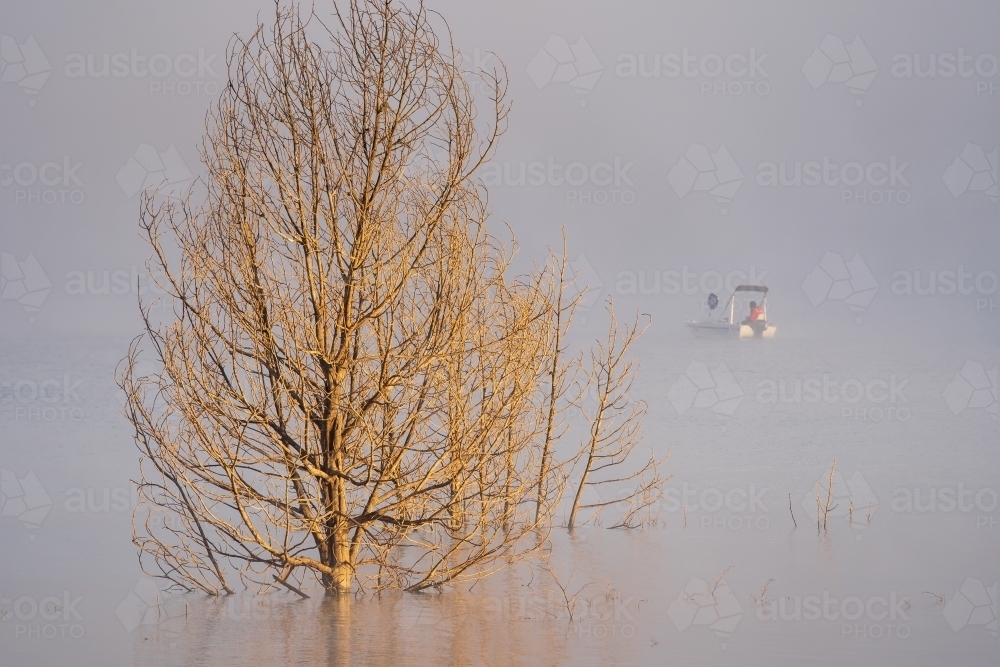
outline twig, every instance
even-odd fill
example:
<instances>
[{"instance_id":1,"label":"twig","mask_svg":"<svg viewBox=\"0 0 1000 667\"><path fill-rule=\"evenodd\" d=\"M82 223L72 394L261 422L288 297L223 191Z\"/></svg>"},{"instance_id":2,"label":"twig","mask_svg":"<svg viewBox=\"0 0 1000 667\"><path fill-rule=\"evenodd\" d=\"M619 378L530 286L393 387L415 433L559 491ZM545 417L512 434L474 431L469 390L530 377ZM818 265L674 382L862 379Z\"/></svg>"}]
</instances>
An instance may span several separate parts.
<instances>
[{"instance_id":1,"label":"twig","mask_svg":"<svg viewBox=\"0 0 1000 667\"><path fill-rule=\"evenodd\" d=\"M280 584L284 586L304 599L308 599L310 596L306 594L299 589L280 578L276 575L272 575L275 581Z\"/></svg>"},{"instance_id":2,"label":"twig","mask_svg":"<svg viewBox=\"0 0 1000 667\"><path fill-rule=\"evenodd\" d=\"M830 470L828 482L828 491L826 505L824 510L823 523L824 532L827 528L828 516L831 510L832 496L834 481L834 473L836 464L836 460L834 460Z\"/></svg>"},{"instance_id":3,"label":"twig","mask_svg":"<svg viewBox=\"0 0 1000 667\"><path fill-rule=\"evenodd\" d=\"M820 485L817 479L815 491L816 495L817 517L817 534L821 532L823 510L820 495Z\"/></svg>"},{"instance_id":4,"label":"twig","mask_svg":"<svg viewBox=\"0 0 1000 667\"><path fill-rule=\"evenodd\" d=\"M774 578L770 578L765 584L760 592L759 597L755 601L762 604L767 598L767 592L769 587L775 580Z\"/></svg>"},{"instance_id":5,"label":"twig","mask_svg":"<svg viewBox=\"0 0 1000 667\"><path fill-rule=\"evenodd\" d=\"M735 566L731 565L721 572L717 577L714 583L712 588L711 593L714 599L716 590L722 582L724 578Z\"/></svg>"},{"instance_id":6,"label":"twig","mask_svg":"<svg viewBox=\"0 0 1000 667\"><path fill-rule=\"evenodd\" d=\"M935 600L935 604L945 604L945 596L939 594L931 591L922 591L923 594L932 596Z\"/></svg>"},{"instance_id":7,"label":"twig","mask_svg":"<svg viewBox=\"0 0 1000 667\"><path fill-rule=\"evenodd\" d=\"M575 602L580 593L593 583L589 582L579 589L573 596L569 596L567 588L572 579L573 574L572 570L566 585L562 584L550 564L547 561L544 566L549 573L559 589L563 597L571 624L574 619L574 612Z\"/></svg>"}]
</instances>

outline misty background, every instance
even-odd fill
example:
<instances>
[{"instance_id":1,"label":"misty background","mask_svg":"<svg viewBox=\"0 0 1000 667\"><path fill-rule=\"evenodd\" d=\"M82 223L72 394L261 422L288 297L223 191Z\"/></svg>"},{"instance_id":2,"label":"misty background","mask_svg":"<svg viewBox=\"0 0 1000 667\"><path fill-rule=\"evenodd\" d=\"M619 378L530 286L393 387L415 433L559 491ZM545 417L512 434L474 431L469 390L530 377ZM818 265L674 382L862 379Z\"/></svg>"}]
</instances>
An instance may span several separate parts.
<instances>
[{"instance_id":1,"label":"misty background","mask_svg":"<svg viewBox=\"0 0 1000 667\"><path fill-rule=\"evenodd\" d=\"M634 349L642 363L634 393L649 403L644 446L669 457L662 530L557 532L558 553L603 590L605 580L644 606L634 609L634 640L582 638L532 619L482 655L497 657L539 643L551 663L663 664L667 650L720 666L760 655L759 664L800 664L807 655L841 664L988 664L998 654L996 596L1000 531L996 368L1000 352L1000 212L997 195L1000 124L1000 2L502 2L432 0L470 71L506 67L510 125L481 176L490 198L492 232L518 238L517 270L527 270L568 237L568 254L585 293L572 335L583 343L606 334L603 300L611 296L621 321L645 312L653 324ZM322 633L276 623L216 625L199 620L148 643L143 632L164 628L121 613L122 605L149 588L130 540L137 453L113 372L141 325L134 290L154 298L138 223L141 188L154 185L179 193L203 173L198 156L206 112L226 81L226 43L273 17L273 4L264 0L36 2L19 0L0 3L0 463L0 664L195 664L290 660L280 642L316 651L315 664L350 654ZM754 605L771 577L775 596L910 596L910 639L856 640L834 623L765 623ZM383 664L463 662L434 651L465 645L433 623L411 633L427 603L414 596L401 606L357 605L354 620L315 615L320 628L353 626L357 656L377 630ZM689 336L683 321L707 316L706 299L742 282L763 282L777 335L769 341L698 341ZM693 581L712 581L724 572L743 620L731 638L679 622L668 610ZM10 600L60 594L79 596L84 639L39 641L19 635ZM811 498L835 458L840 473L837 527L820 538L809 517ZM767 489L762 512L695 509L703 494ZM969 511L923 511L893 501L944 490L976 499ZM438 603L448 619L480 619L482 600L455 595ZM828 399L812 401L794 387L828 380L838 384ZM461 641L486 641L509 626L485 621ZM867 523L845 515L848 506L878 508Z\"/></svg>"},{"instance_id":2,"label":"misty background","mask_svg":"<svg viewBox=\"0 0 1000 667\"><path fill-rule=\"evenodd\" d=\"M704 301L722 277L732 285L754 276L772 289L769 313L783 336L996 337L1000 320L996 158L999 94L996 3L605 3L435 2L470 70L506 66L513 112L492 163L483 173L498 235L509 223L520 245L520 267L525 268L567 229L570 255L594 306L610 295L621 312L648 312L656 334L684 334L682 320L704 315ZM39 303L5 286L0 318L4 336L127 335L138 331L137 307L125 284L148 285L144 264L148 251L137 234L139 187L163 181L180 190L201 172L198 151L206 110L226 78L225 47L232 33L251 31L258 11L266 20L271 3L94 2L90 3L6 3L0 10L4 39L0 207L5 282L17 277L13 264L33 255L52 289ZM830 253L846 264L858 255L871 276L857 276L846 294L873 290L855 308L805 281ZM795 184L796 162L808 183L809 161L829 166L819 185ZM682 164L672 182L671 171L689 155L709 155L708 165ZM19 79L17 56L43 74ZM710 187L719 173L729 182L714 194ZM966 162L987 162L951 168L969 146Z\"/></svg>"}]
</instances>

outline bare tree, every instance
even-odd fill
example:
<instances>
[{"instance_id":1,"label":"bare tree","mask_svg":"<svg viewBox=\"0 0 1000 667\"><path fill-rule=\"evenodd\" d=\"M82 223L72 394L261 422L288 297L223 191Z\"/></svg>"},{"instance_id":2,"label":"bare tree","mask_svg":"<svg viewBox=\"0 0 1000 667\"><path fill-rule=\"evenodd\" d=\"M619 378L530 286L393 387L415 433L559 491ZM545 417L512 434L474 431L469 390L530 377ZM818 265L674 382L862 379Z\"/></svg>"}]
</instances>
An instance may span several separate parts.
<instances>
[{"instance_id":1,"label":"bare tree","mask_svg":"<svg viewBox=\"0 0 1000 667\"><path fill-rule=\"evenodd\" d=\"M327 592L418 589L479 577L538 548L551 512L537 497L554 466L543 464L552 430L546 414L551 387L553 329L561 331L548 286L552 265L522 278L507 278L512 247L486 232L487 200L475 176L505 125L504 72L480 73L492 90L486 130L477 126L473 98L450 43L437 38L427 11L382 0L352 0L327 26L314 15L276 6L275 20L246 39L235 38L227 54L230 82L209 115L202 157L206 170L203 203L144 195L140 223L153 249L150 272L160 274L177 318L166 324L155 323L142 302L146 333L134 342L118 374L142 456L141 501L171 521L136 521L135 536L144 568L181 586L214 594L234 591L235 580L259 588L280 583L304 595L305 584L317 580ZM152 354L155 370L143 371L146 354Z\"/></svg>"},{"instance_id":2,"label":"bare tree","mask_svg":"<svg viewBox=\"0 0 1000 667\"><path fill-rule=\"evenodd\" d=\"M571 461L555 456L573 363L564 356L574 300L565 301L567 253L520 277L508 276L514 245L487 232L487 197L476 176L506 125L504 72L476 72L489 86L487 123L477 126L476 105L451 43L439 39L423 6L411 10L389 0L350 0L329 22L276 4L274 22L232 42L227 55L229 83L208 116L202 159L208 174L182 199L143 193L140 224L152 248L150 275L159 275L175 318L160 324L140 298L146 333L134 341L118 375L142 458L134 536L144 569L188 590L231 594L239 584L261 590L279 584L304 597L315 583L331 593L425 588L480 578L511 562L534 555L544 546ZM623 390L615 347L610 346L606 399L583 481L605 461L617 466L634 446L632 429L606 430ZM625 438L618 454L610 454L615 438Z\"/></svg>"},{"instance_id":3,"label":"bare tree","mask_svg":"<svg viewBox=\"0 0 1000 667\"><path fill-rule=\"evenodd\" d=\"M827 483L827 494L825 502L821 500L820 494L821 486L818 480L815 487L817 502L817 532L819 533L821 527L824 532L827 530L828 518L830 514L838 505L833 504L834 494L835 474L836 460L834 460L829 471ZM853 514L853 505L850 512ZM852 521L854 516L851 516Z\"/></svg>"},{"instance_id":4,"label":"bare tree","mask_svg":"<svg viewBox=\"0 0 1000 667\"><path fill-rule=\"evenodd\" d=\"M566 432L569 426L561 418L567 408L576 402L577 397L570 395L580 366L580 357L567 357L567 338L576 308L584 294L586 286L578 290L575 296L571 297L566 293L578 281L578 276L568 276L569 265L566 234L563 229L563 245L561 255L550 254L551 270L546 272L548 299L552 305L545 378L547 389L541 417L545 424L545 430L537 482L536 503L536 522L551 513L561 500L561 493L565 488L565 465L553 465L554 445Z\"/></svg>"},{"instance_id":5,"label":"bare tree","mask_svg":"<svg viewBox=\"0 0 1000 667\"><path fill-rule=\"evenodd\" d=\"M610 299L607 308L610 319L607 339L592 351L588 372L588 383L594 394L594 405L588 409L585 401L581 402L582 410L590 428L588 438L580 452L584 466L570 509L568 527L572 530L577 524L578 510L594 510L588 520L595 520L606 507L613 505L625 506L622 516L615 520L611 528L638 528L647 520L642 514L644 510L651 510L662 496L665 480L659 476L658 467L665 459L658 462L653 454L640 468L630 473L624 471L629 456L642 439L639 433L646 410L645 401L631 399L629 395L638 365L626 357L630 347L646 329L639 330L638 317L633 324L619 327ZM597 492L598 500L581 505L583 494L588 487ZM606 500L607 493L614 493L615 497Z\"/></svg>"}]
</instances>

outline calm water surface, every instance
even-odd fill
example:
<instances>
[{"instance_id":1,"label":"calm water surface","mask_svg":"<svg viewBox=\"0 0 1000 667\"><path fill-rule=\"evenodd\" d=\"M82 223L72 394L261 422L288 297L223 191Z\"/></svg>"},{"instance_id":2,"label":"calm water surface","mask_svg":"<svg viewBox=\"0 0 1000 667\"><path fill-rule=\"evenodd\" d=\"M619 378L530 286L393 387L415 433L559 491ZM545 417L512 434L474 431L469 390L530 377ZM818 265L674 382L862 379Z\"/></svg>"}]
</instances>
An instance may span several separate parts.
<instances>
[{"instance_id":1,"label":"calm water surface","mask_svg":"<svg viewBox=\"0 0 1000 667\"><path fill-rule=\"evenodd\" d=\"M644 442L660 454L672 452L664 471L671 475L657 524L643 531L623 532L594 527L553 533L550 563L560 585L541 567L516 566L476 585L420 595L391 594L362 600L298 599L284 592L219 600L163 593L139 571L132 543L129 485L137 457L111 381L124 341L24 342L3 350L4 396L0 416L5 502L14 497L14 485L49 511L33 524L7 504L0 520L0 665L442 665L1000 665L996 620L1000 546L996 491L1000 486L1000 441L994 407L944 398L962 369L994 369L1000 348L993 343L917 344L783 340L727 344L649 338L639 352L644 362L636 392L650 403ZM822 495L835 459L834 507L824 531L815 526L817 481ZM53 402L30 398L30 385L52 379L61 392ZM52 406L78 408L72 415L42 411ZM575 597L571 619L560 586ZM820 398L796 387L820 386ZM29 491L31 471L42 491Z\"/></svg>"}]
</instances>

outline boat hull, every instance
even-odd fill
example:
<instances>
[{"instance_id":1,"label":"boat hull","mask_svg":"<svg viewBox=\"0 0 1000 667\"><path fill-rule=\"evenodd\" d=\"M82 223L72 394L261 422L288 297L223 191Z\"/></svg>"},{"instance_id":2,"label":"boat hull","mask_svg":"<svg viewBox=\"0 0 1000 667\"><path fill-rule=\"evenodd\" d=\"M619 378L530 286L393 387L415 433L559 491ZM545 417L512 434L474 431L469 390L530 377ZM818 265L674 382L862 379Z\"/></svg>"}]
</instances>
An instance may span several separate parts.
<instances>
[{"instance_id":1,"label":"boat hull","mask_svg":"<svg viewBox=\"0 0 1000 667\"><path fill-rule=\"evenodd\" d=\"M761 338L770 339L776 334L776 326L768 323L763 326L753 326L749 324L732 324L725 322L706 322L688 321L686 323L689 329L697 338L721 338L740 339Z\"/></svg>"}]
</instances>

